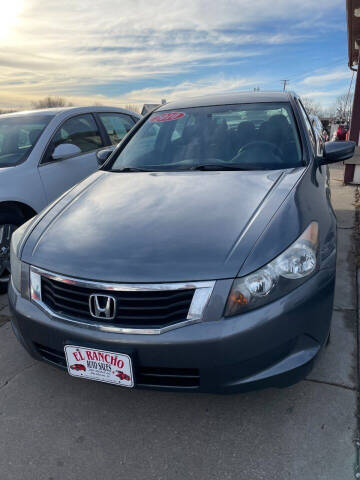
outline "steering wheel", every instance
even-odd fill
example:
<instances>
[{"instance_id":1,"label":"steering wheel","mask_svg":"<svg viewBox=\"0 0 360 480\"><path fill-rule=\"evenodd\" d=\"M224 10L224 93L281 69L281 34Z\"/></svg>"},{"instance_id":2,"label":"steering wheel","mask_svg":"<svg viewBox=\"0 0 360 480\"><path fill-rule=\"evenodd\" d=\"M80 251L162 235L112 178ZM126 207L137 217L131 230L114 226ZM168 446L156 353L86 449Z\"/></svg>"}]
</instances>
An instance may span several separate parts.
<instances>
[{"instance_id":1,"label":"steering wheel","mask_svg":"<svg viewBox=\"0 0 360 480\"><path fill-rule=\"evenodd\" d=\"M270 149L272 154L278 157L283 158L283 154L279 147L278 147L272 143L267 141L253 141L248 143L240 149L236 156L231 160L231 163L235 162L240 156L259 147L261 148L261 147Z\"/></svg>"}]
</instances>

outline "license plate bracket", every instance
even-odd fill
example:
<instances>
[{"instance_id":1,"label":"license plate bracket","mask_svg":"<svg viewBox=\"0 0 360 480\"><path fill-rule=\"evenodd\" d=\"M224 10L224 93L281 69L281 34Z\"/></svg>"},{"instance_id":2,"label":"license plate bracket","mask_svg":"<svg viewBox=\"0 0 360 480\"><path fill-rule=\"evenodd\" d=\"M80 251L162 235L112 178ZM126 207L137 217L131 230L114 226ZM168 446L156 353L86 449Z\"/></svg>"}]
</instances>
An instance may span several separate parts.
<instances>
[{"instance_id":1,"label":"license plate bracket","mask_svg":"<svg viewBox=\"0 0 360 480\"><path fill-rule=\"evenodd\" d=\"M64 349L68 372L72 376L79 378L85 378L90 380L103 382L125 387L130 388L134 387L134 380L132 360L129 355L122 353L106 351L89 347L70 345L65 345Z\"/></svg>"}]
</instances>

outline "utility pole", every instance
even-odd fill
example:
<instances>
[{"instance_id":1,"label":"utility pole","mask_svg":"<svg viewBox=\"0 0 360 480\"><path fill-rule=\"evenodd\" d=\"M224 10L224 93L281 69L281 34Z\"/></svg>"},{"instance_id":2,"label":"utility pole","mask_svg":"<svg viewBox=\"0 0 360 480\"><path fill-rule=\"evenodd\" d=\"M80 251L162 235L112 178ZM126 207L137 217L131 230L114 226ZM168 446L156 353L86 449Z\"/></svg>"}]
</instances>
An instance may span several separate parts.
<instances>
[{"instance_id":1,"label":"utility pole","mask_svg":"<svg viewBox=\"0 0 360 480\"><path fill-rule=\"evenodd\" d=\"M287 90L286 89L286 85L291 81L287 79L283 79L285 80L281 80L281 83L283 83L283 91Z\"/></svg>"}]
</instances>

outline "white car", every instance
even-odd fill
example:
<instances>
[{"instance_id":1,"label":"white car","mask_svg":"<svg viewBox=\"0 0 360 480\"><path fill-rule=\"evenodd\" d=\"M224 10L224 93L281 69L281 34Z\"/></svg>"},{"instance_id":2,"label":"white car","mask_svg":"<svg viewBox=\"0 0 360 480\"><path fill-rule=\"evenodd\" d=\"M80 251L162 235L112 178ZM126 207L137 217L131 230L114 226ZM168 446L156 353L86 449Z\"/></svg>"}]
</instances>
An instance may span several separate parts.
<instances>
[{"instance_id":1,"label":"white car","mask_svg":"<svg viewBox=\"0 0 360 480\"><path fill-rule=\"evenodd\" d=\"M6 291L10 272L9 251L12 232L23 223L36 214L60 195L99 168L98 151L118 144L142 116L132 111L117 108L99 107L57 108L0 115L0 294Z\"/></svg>"},{"instance_id":2,"label":"white car","mask_svg":"<svg viewBox=\"0 0 360 480\"><path fill-rule=\"evenodd\" d=\"M316 134L320 136L323 141L327 141L327 135L323 125L320 119L317 115L313 114L309 114L309 117L314 130Z\"/></svg>"}]
</instances>

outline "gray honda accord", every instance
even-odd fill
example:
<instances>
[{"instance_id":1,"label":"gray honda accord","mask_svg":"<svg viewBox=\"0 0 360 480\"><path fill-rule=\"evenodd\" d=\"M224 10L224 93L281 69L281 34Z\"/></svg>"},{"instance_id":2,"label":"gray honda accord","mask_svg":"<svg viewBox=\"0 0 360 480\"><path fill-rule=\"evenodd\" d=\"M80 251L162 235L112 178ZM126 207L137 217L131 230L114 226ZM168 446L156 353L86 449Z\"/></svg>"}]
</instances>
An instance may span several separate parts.
<instances>
[{"instance_id":1,"label":"gray honda accord","mask_svg":"<svg viewBox=\"0 0 360 480\"><path fill-rule=\"evenodd\" d=\"M330 201L327 164L351 158L354 150L354 142L323 142L314 131L299 96L287 93L247 93L201 97L166 104L142 119L113 151L103 151L97 156L102 168L62 196L41 213L14 232L11 247L11 282L9 297L13 315L12 325L17 338L33 357L63 369L73 376L122 386L168 390L228 393L267 387L282 387L295 383L307 375L329 338L334 291L336 260L336 220Z\"/></svg>"}]
</instances>

